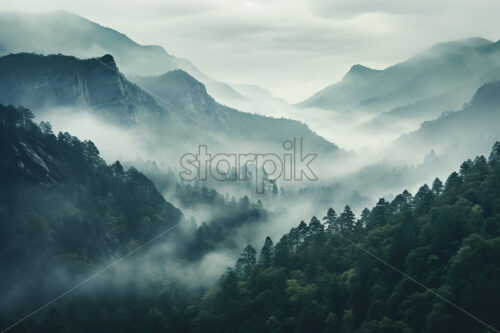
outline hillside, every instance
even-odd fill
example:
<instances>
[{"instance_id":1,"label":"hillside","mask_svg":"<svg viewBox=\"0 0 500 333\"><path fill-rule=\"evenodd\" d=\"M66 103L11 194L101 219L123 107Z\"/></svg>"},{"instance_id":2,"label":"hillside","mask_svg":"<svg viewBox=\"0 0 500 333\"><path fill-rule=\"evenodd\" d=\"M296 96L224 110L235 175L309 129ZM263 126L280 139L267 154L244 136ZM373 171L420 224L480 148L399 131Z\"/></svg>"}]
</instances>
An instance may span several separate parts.
<instances>
[{"instance_id":1,"label":"hillside","mask_svg":"<svg viewBox=\"0 0 500 333\"><path fill-rule=\"evenodd\" d=\"M436 178L431 186L423 185L414 196L405 191L390 202L382 199L371 210L365 209L357 219L348 205L339 215L331 208L321 221L314 216L308 224L302 221L275 244L268 236L259 254L251 245L246 247L233 268L227 270L215 288L190 291L181 285L155 285L146 288L108 289L105 295L94 294L74 297L71 306L52 309L37 319L23 324L24 329L40 329L63 330L75 327L88 331L100 332L126 327L142 331L216 332L227 331L258 332L384 332L399 333L422 332L489 332L488 327L500 327L496 309L500 306L499 299L500 271L498 267L500 238L500 142L496 142L488 159L483 156L464 162L458 171L451 174L444 184ZM133 320L122 313L135 313Z\"/></svg>"},{"instance_id":2,"label":"hillside","mask_svg":"<svg viewBox=\"0 0 500 333\"><path fill-rule=\"evenodd\" d=\"M185 116L191 118L192 122L203 127L204 131L209 130L215 131L218 135L222 134L233 140L251 141L251 144L268 142L272 144L273 149L284 141L292 137L302 138L308 151L330 153L340 150L335 144L329 142L309 129L307 125L298 121L282 118L273 118L239 111L216 102L207 92L203 84L182 70L175 70L159 76L141 77L136 77L132 79L142 87L151 92L158 102L166 106L172 106Z\"/></svg>"},{"instance_id":3,"label":"hillside","mask_svg":"<svg viewBox=\"0 0 500 333\"><path fill-rule=\"evenodd\" d=\"M199 69L186 59L178 58L170 54L163 48L157 45L142 45L132 40L124 34L113 29L102 26L85 18L66 11L56 11L47 13L30 13L4 12L0 13L0 30L4 32L0 37L0 55L5 55L9 53L32 52L44 54L59 54L71 55L81 58L97 57L106 54L111 54L116 60L120 68L128 75L157 75L164 72L176 69L183 69L203 82L208 86L211 93L219 97L241 98L242 96L227 84L215 80L202 73Z\"/></svg>"},{"instance_id":4,"label":"hillside","mask_svg":"<svg viewBox=\"0 0 500 333\"><path fill-rule=\"evenodd\" d=\"M0 268L2 272L0 292L6 300L13 296L21 303L26 296L16 294L20 275L30 280L23 292L29 294L30 288L38 288L37 297L41 295L58 273L66 271L76 274L93 269L118 255L126 253L159 233L181 221L182 213L164 199L149 179L132 167L125 171L119 162L108 165L100 158L98 148L90 141L81 141L67 133L52 134L49 123L42 123L41 128L31 122L33 115L29 109L0 106L0 237Z\"/></svg>"},{"instance_id":5,"label":"hillside","mask_svg":"<svg viewBox=\"0 0 500 333\"><path fill-rule=\"evenodd\" d=\"M123 124L132 125L151 117L166 116L168 112L161 108L151 96L129 81L119 72L113 57L108 55L98 58L82 60L70 56L56 55L46 56L24 53L5 56L0 58L0 103L25 106L36 111L62 107L71 108L90 109L110 120Z\"/></svg>"},{"instance_id":6,"label":"hillside","mask_svg":"<svg viewBox=\"0 0 500 333\"><path fill-rule=\"evenodd\" d=\"M235 141L236 137L244 144L263 147L270 144L275 149L280 148L283 141L294 137L298 138L302 137L310 151L321 152L335 152L339 148L313 132L303 123L283 118L279 119L241 112L219 104L208 93L204 85L185 72L178 70L151 77L134 77L139 86L129 81L118 69L111 55L83 60L71 56L55 55L47 56L21 53L0 57L0 103L26 106L39 115L42 111L57 109L61 112L88 111L115 124L129 126L139 125L152 140L174 138L178 135L187 135L197 144L215 138L217 146L225 146Z\"/></svg>"},{"instance_id":7,"label":"hillside","mask_svg":"<svg viewBox=\"0 0 500 333\"><path fill-rule=\"evenodd\" d=\"M460 110L452 112L447 112L435 120L423 122L418 129L402 136L394 142L392 147L400 150L400 156L407 154L425 154L432 149L439 153L444 153L451 151L457 152L464 151L478 150L485 146L490 142L500 139L500 133L498 130L500 127L500 81L485 83L476 92L470 101ZM412 147L411 153L407 148L410 144Z\"/></svg>"},{"instance_id":8,"label":"hillside","mask_svg":"<svg viewBox=\"0 0 500 333\"><path fill-rule=\"evenodd\" d=\"M402 62L378 71L357 65L352 67L341 82L327 87L299 105L303 107L314 107L337 110L352 111L361 111L373 114L399 109L403 110L417 103L423 104L427 99L434 99L432 110L428 110L428 106L419 108L424 112L429 112L422 117L429 120L439 115L442 110L457 109L470 99L477 88L486 82L498 79L500 71L500 42L493 42L480 38L468 39L438 44Z\"/></svg>"}]
</instances>

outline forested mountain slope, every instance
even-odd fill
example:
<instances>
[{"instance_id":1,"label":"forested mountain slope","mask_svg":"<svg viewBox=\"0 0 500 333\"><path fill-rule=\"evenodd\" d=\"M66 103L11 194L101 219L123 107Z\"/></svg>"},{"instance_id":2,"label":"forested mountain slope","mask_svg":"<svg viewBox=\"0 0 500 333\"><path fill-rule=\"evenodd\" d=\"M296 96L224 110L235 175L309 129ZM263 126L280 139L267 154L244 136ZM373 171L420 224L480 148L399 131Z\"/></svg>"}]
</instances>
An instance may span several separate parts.
<instances>
[{"instance_id":1,"label":"forested mountain slope","mask_svg":"<svg viewBox=\"0 0 500 333\"><path fill-rule=\"evenodd\" d=\"M314 216L308 225L302 222L275 245L268 238L256 261L256 251L249 246L243 253L234 270L229 271L223 278L220 290L202 303L195 323L214 327L214 332L220 330L230 331L238 327L240 331L301 332L490 332L487 327L436 296L434 292L496 328L500 327L498 315L500 283L500 142L496 142L488 161L483 155L463 163L459 173L453 172L444 184L437 178L431 186L423 185L414 196L405 191L391 202L381 199L372 210L365 210L357 220L348 207L338 216L332 209L326 213L323 224ZM426 286L432 293L413 281L409 277Z\"/></svg>"},{"instance_id":2,"label":"forested mountain slope","mask_svg":"<svg viewBox=\"0 0 500 333\"><path fill-rule=\"evenodd\" d=\"M118 255L125 253L171 226L181 221L182 215L180 211L165 200L150 180L133 168L124 171L119 162L109 166L100 158L98 148L90 141L81 141L67 133L52 134L49 123L42 123L42 129L30 121L34 115L28 109L0 106L0 258L1 282L0 293L5 296L9 294L9 288L21 277L35 280L43 286L43 281L50 282L50 274L59 269L67 269L74 273L87 271Z\"/></svg>"},{"instance_id":3,"label":"forested mountain slope","mask_svg":"<svg viewBox=\"0 0 500 333\"><path fill-rule=\"evenodd\" d=\"M189 291L182 286L154 287L152 293L137 292L136 288L112 290L104 297L78 297L73 300L71 307L51 309L44 317L23 324L23 329L48 329L59 331L77 327L82 331L102 332L119 328L127 331L229 332L490 332L489 328L459 309L467 311L494 328L500 327L498 319L500 272L500 142L496 142L489 158L481 156L463 163L459 172L452 173L444 184L437 178L431 186L423 185L414 196L405 191L389 202L382 198L372 210L365 209L357 219L348 205L339 215L331 208L321 220L313 217L308 224L301 222L275 244L267 237L259 255L251 245L247 246L233 269L228 270L215 289ZM133 319L122 314L134 313Z\"/></svg>"}]
</instances>

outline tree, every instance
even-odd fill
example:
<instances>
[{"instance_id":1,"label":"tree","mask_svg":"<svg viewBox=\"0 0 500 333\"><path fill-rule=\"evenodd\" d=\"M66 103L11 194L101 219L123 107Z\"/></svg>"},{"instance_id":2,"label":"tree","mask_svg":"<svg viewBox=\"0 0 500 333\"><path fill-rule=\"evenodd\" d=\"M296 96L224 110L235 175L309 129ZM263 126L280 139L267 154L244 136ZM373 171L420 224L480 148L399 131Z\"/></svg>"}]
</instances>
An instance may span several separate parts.
<instances>
[{"instance_id":1,"label":"tree","mask_svg":"<svg viewBox=\"0 0 500 333\"><path fill-rule=\"evenodd\" d=\"M124 170L120 162L118 161L115 162L115 163L110 166L110 167L115 178L119 179L123 177L124 175Z\"/></svg>"},{"instance_id":2,"label":"tree","mask_svg":"<svg viewBox=\"0 0 500 333\"><path fill-rule=\"evenodd\" d=\"M259 261L259 265L261 265L266 267L271 265L273 259L274 251L273 242L272 240L268 235L265 240L264 244L260 252Z\"/></svg>"},{"instance_id":3,"label":"tree","mask_svg":"<svg viewBox=\"0 0 500 333\"><path fill-rule=\"evenodd\" d=\"M32 120L34 117L34 115L31 110L21 107L18 108L18 109L21 115L21 125L24 129L28 129L30 128L32 124Z\"/></svg>"},{"instance_id":4,"label":"tree","mask_svg":"<svg viewBox=\"0 0 500 333\"><path fill-rule=\"evenodd\" d=\"M335 221L337 217L337 214L333 208L329 208L325 217L323 217L323 219L327 228L327 230L330 230L334 232L338 232L338 230L333 230Z\"/></svg>"},{"instance_id":5,"label":"tree","mask_svg":"<svg viewBox=\"0 0 500 333\"><path fill-rule=\"evenodd\" d=\"M415 207L417 214L422 214L428 212L430 208L434 198L433 193L426 183L422 186L421 186L415 196Z\"/></svg>"},{"instance_id":6,"label":"tree","mask_svg":"<svg viewBox=\"0 0 500 333\"><path fill-rule=\"evenodd\" d=\"M492 149L491 153L489 157L489 162L500 162L500 143L498 140L494 145Z\"/></svg>"},{"instance_id":7,"label":"tree","mask_svg":"<svg viewBox=\"0 0 500 333\"><path fill-rule=\"evenodd\" d=\"M309 224L308 229L308 238L312 240L312 241L316 243L321 241L323 239L324 233L324 228L320 221L314 216L313 216Z\"/></svg>"},{"instance_id":8,"label":"tree","mask_svg":"<svg viewBox=\"0 0 500 333\"><path fill-rule=\"evenodd\" d=\"M444 188L443 184L439 178L435 178L434 182L433 180L432 189L433 193L438 196L441 195L442 192Z\"/></svg>"},{"instance_id":9,"label":"tree","mask_svg":"<svg viewBox=\"0 0 500 333\"><path fill-rule=\"evenodd\" d=\"M275 246L274 251L274 263L279 266L285 266L288 264L290 251L289 237L290 236L286 234L282 236L282 237Z\"/></svg>"},{"instance_id":10,"label":"tree","mask_svg":"<svg viewBox=\"0 0 500 333\"><path fill-rule=\"evenodd\" d=\"M389 216L389 205L385 199L384 198L380 198L376 205L372 210L370 215L369 222L367 225L367 228L371 229L383 226L387 224Z\"/></svg>"},{"instance_id":11,"label":"tree","mask_svg":"<svg viewBox=\"0 0 500 333\"><path fill-rule=\"evenodd\" d=\"M348 205L346 205L343 212L342 212L337 220L337 227L340 233L344 235L351 235L354 229L355 220L355 216L351 209Z\"/></svg>"},{"instance_id":12,"label":"tree","mask_svg":"<svg viewBox=\"0 0 500 333\"><path fill-rule=\"evenodd\" d=\"M53 135L52 126L49 121L41 121L39 125L40 129L41 129L43 134L48 135Z\"/></svg>"},{"instance_id":13,"label":"tree","mask_svg":"<svg viewBox=\"0 0 500 333\"><path fill-rule=\"evenodd\" d=\"M447 179L445 185L445 191L448 192L456 190L458 190L460 186L462 183L462 178L455 172L453 172Z\"/></svg>"},{"instance_id":14,"label":"tree","mask_svg":"<svg viewBox=\"0 0 500 333\"><path fill-rule=\"evenodd\" d=\"M472 160L468 159L467 161L463 162L461 166L460 167L460 175L464 177L466 177L468 174L473 165L473 164Z\"/></svg>"},{"instance_id":15,"label":"tree","mask_svg":"<svg viewBox=\"0 0 500 333\"><path fill-rule=\"evenodd\" d=\"M236 272L239 277L243 278L248 277L255 267L256 263L256 254L257 252L251 245L247 245L237 261L236 266Z\"/></svg>"},{"instance_id":16,"label":"tree","mask_svg":"<svg viewBox=\"0 0 500 333\"><path fill-rule=\"evenodd\" d=\"M83 142L83 151L85 158L95 166L101 164L100 152L93 142L89 140Z\"/></svg>"}]
</instances>

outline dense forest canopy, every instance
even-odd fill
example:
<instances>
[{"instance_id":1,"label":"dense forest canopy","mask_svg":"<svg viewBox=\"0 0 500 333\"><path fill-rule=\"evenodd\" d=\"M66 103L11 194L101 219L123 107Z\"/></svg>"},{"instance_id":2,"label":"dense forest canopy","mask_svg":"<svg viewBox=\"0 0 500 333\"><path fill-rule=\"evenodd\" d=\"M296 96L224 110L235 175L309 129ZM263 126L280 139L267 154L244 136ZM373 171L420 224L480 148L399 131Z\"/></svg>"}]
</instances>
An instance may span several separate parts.
<instances>
[{"instance_id":1,"label":"dense forest canopy","mask_svg":"<svg viewBox=\"0 0 500 333\"><path fill-rule=\"evenodd\" d=\"M253 245L246 246L233 268L229 268L215 287L190 288L178 283L161 283L131 278L126 288L108 286L106 293L94 292L77 294L16 326L12 332L56 332L163 331L226 332L488 332L500 326L498 311L500 307L500 192L500 143L496 142L489 158L482 156L466 161L443 182L437 178L430 186L423 184L414 196L406 190L390 201L381 198L371 210L365 208L358 218L347 204L341 213L332 209L306 223L302 221L276 242L267 236L259 252ZM182 219L181 212L163 199L151 181L133 168L125 171L119 162L109 166L99 157L99 153L93 142L80 140L66 133L54 136L49 123L34 124L29 109L1 106L0 111L2 162L0 218L2 285L8 287L21 274L43 274L51 261L65 262L66 270L84 272L116 253L124 253ZM265 213L260 204L251 204L247 198L229 204L216 192L204 189L198 193L200 199L241 213L240 220L255 220ZM193 247L186 258L193 261L222 234L210 225L203 225L185 241ZM0 325L6 327L22 315L11 308L1 312ZM229 214L219 228L230 228L234 216ZM46 266L33 266L33 252Z\"/></svg>"}]
</instances>

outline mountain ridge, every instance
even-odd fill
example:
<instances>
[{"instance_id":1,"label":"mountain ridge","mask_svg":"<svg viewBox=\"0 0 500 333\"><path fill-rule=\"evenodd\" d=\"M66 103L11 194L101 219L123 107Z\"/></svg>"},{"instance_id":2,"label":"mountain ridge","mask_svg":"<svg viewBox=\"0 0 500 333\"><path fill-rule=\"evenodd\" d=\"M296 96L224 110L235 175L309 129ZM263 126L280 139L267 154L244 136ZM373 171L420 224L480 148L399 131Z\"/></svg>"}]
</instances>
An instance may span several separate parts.
<instances>
[{"instance_id":1,"label":"mountain ridge","mask_svg":"<svg viewBox=\"0 0 500 333\"><path fill-rule=\"evenodd\" d=\"M500 41L494 42L479 38L461 40L441 43L420 52L406 60L386 68L377 73L377 77L370 81L364 80L353 86L346 82L347 73L342 81L325 88L298 105L302 107L314 107L352 111L359 111L376 114L420 101L433 96L445 94L457 89L453 99L462 104L466 102L480 85L497 77L488 77L492 70L500 68L500 61L498 56ZM446 103L442 105L446 109L457 105ZM348 92L349 98L338 99Z\"/></svg>"},{"instance_id":2,"label":"mountain ridge","mask_svg":"<svg viewBox=\"0 0 500 333\"><path fill-rule=\"evenodd\" d=\"M221 97L239 98L243 97L226 83L220 82L209 77L201 71L188 60L171 55L163 47L156 45L142 45L130 39L127 35L108 27L103 26L76 14L66 11L56 11L43 13L0 12L0 29L5 32L0 38L0 43L4 49L2 53L36 52L45 54L60 53L71 55L81 58L93 57L108 53L115 57L121 69L128 75L154 75L174 69L183 69L208 85L211 93ZM18 38L19 33L23 35L22 39Z\"/></svg>"}]
</instances>

